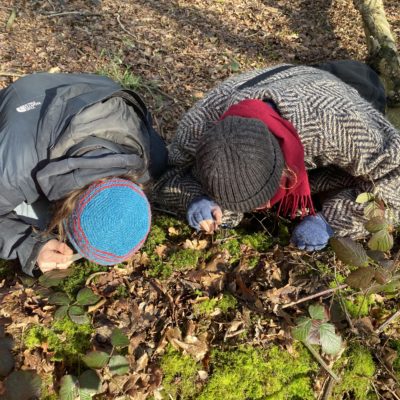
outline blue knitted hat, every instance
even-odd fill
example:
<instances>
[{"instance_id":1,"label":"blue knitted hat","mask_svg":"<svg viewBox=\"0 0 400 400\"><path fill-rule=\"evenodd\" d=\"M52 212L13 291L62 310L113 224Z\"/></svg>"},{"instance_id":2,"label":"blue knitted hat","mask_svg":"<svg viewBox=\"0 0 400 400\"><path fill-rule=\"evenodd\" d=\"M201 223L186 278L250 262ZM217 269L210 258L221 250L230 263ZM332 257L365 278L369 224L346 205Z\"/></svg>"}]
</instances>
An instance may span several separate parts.
<instances>
[{"instance_id":1,"label":"blue knitted hat","mask_svg":"<svg viewBox=\"0 0 400 400\"><path fill-rule=\"evenodd\" d=\"M64 222L65 227L68 238L77 251L86 258L101 265L113 265L129 259L143 244L149 232L151 223L151 214L150 205L142 189L137 185L128 180L117 178L113 178L103 181L94 183L79 197L72 213Z\"/></svg>"}]
</instances>

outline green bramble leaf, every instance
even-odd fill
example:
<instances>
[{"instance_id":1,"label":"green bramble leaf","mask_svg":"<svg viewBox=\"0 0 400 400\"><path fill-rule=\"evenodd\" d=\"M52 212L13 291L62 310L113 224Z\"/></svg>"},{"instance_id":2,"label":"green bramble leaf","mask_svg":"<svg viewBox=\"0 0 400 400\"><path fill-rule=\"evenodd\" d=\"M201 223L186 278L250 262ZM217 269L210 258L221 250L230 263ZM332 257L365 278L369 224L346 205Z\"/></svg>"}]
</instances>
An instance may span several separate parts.
<instances>
[{"instance_id":1,"label":"green bramble leaf","mask_svg":"<svg viewBox=\"0 0 400 400\"><path fill-rule=\"evenodd\" d=\"M50 287L57 286L61 283L62 280L69 276L73 273L73 269L71 268L67 268L69 269L55 269L45 273L39 277L39 283L46 287Z\"/></svg>"},{"instance_id":2,"label":"green bramble leaf","mask_svg":"<svg viewBox=\"0 0 400 400\"><path fill-rule=\"evenodd\" d=\"M111 358L108 366L112 375L122 375L126 374L129 370L129 361L124 357L120 355L116 355L112 357Z\"/></svg>"},{"instance_id":3,"label":"green bramble leaf","mask_svg":"<svg viewBox=\"0 0 400 400\"><path fill-rule=\"evenodd\" d=\"M3 383L5 391L5 400L30 400L34 398L41 398L41 378L33 371L25 370L23 371L13 371Z\"/></svg>"},{"instance_id":4,"label":"green bramble leaf","mask_svg":"<svg viewBox=\"0 0 400 400\"><path fill-rule=\"evenodd\" d=\"M390 233L386 230L382 230L375 233L374 233L368 242L368 247L372 250L377 250L385 252L390 250L393 246L394 241L393 238L392 234Z\"/></svg>"},{"instance_id":5,"label":"green bramble leaf","mask_svg":"<svg viewBox=\"0 0 400 400\"><path fill-rule=\"evenodd\" d=\"M86 305L91 305L96 303L100 298L100 296L96 295L91 289L87 288L83 288L78 292L77 297L76 304L85 306Z\"/></svg>"},{"instance_id":6,"label":"green bramble leaf","mask_svg":"<svg viewBox=\"0 0 400 400\"><path fill-rule=\"evenodd\" d=\"M358 203L362 204L368 202L369 202L375 199L375 198L374 194L366 192L364 192L357 196L357 197L355 201Z\"/></svg>"},{"instance_id":7,"label":"green bramble leaf","mask_svg":"<svg viewBox=\"0 0 400 400\"><path fill-rule=\"evenodd\" d=\"M388 229L390 225L386 218L377 216L372 218L365 224L365 228L371 233L377 232L381 230L388 230Z\"/></svg>"},{"instance_id":8,"label":"green bramble leaf","mask_svg":"<svg viewBox=\"0 0 400 400\"><path fill-rule=\"evenodd\" d=\"M330 244L339 260L348 265L359 267L363 267L367 265L369 261L369 258L365 250L362 245L349 238L342 237L336 238L334 237L330 239Z\"/></svg>"},{"instance_id":9,"label":"green bramble leaf","mask_svg":"<svg viewBox=\"0 0 400 400\"><path fill-rule=\"evenodd\" d=\"M75 400L79 394L78 389L78 381L76 377L72 375L64 375L61 380L61 384L59 394L59 399L62 400Z\"/></svg>"},{"instance_id":10,"label":"green bramble leaf","mask_svg":"<svg viewBox=\"0 0 400 400\"><path fill-rule=\"evenodd\" d=\"M312 319L321 320L326 320L325 309L322 305L318 304L314 304L316 305L310 305L308 309L308 311Z\"/></svg>"},{"instance_id":11,"label":"green bramble leaf","mask_svg":"<svg viewBox=\"0 0 400 400\"><path fill-rule=\"evenodd\" d=\"M298 320L298 321L297 325L293 328L292 329L292 334L293 338L298 340L301 341L307 341L309 335L312 327L312 320L307 317L303 317Z\"/></svg>"},{"instance_id":12,"label":"green bramble leaf","mask_svg":"<svg viewBox=\"0 0 400 400\"><path fill-rule=\"evenodd\" d=\"M319 326L320 339L322 350L324 353L333 355L338 354L342 346L342 340L340 336L335 333L335 328L332 324L328 323L324 323Z\"/></svg>"},{"instance_id":13,"label":"green bramble leaf","mask_svg":"<svg viewBox=\"0 0 400 400\"><path fill-rule=\"evenodd\" d=\"M370 267L361 267L356 270L351 272L347 277L346 279L346 283L352 288L359 289L367 289L370 285L372 281L372 280L375 276L375 272L374 268Z\"/></svg>"},{"instance_id":14,"label":"green bramble leaf","mask_svg":"<svg viewBox=\"0 0 400 400\"><path fill-rule=\"evenodd\" d=\"M382 219L385 215L385 209L383 203L379 203L375 201L374 201L367 204L364 209L364 214L367 219L371 219L377 217L381 217Z\"/></svg>"},{"instance_id":15,"label":"green bramble leaf","mask_svg":"<svg viewBox=\"0 0 400 400\"><path fill-rule=\"evenodd\" d=\"M121 329L117 328L116 328L112 331L111 338L111 344L115 347L124 347L128 346L130 342L128 337L123 333Z\"/></svg>"},{"instance_id":16,"label":"green bramble leaf","mask_svg":"<svg viewBox=\"0 0 400 400\"><path fill-rule=\"evenodd\" d=\"M90 323L90 320L88 316L85 312L83 308L79 306L73 305L68 310L68 315L73 322L77 324L86 324Z\"/></svg>"},{"instance_id":17,"label":"green bramble leaf","mask_svg":"<svg viewBox=\"0 0 400 400\"><path fill-rule=\"evenodd\" d=\"M85 371L80 375L79 380L79 387L80 385L79 392L80 400L90 400L96 394L100 391L101 387L101 380L97 373L91 369Z\"/></svg>"},{"instance_id":18,"label":"green bramble leaf","mask_svg":"<svg viewBox=\"0 0 400 400\"><path fill-rule=\"evenodd\" d=\"M68 305L65 305L60 307L55 311L54 318L57 319L62 319L67 316L69 307Z\"/></svg>"},{"instance_id":19,"label":"green bramble leaf","mask_svg":"<svg viewBox=\"0 0 400 400\"><path fill-rule=\"evenodd\" d=\"M109 354L99 351L92 351L82 357L83 362L90 368L99 369L103 368L107 363L109 359Z\"/></svg>"},{"instance_id":20,"label":"green bramble leaf","mask_svg":"<svg viewBox=\"0 0 400 400\"><path fill-rule=\"evenodd\" d=\"M52 294L51 294L48 299L49 304L54 305L68 305L70 302L68 295L62 292L57 292Z\"/></svg>"}]
</instances>

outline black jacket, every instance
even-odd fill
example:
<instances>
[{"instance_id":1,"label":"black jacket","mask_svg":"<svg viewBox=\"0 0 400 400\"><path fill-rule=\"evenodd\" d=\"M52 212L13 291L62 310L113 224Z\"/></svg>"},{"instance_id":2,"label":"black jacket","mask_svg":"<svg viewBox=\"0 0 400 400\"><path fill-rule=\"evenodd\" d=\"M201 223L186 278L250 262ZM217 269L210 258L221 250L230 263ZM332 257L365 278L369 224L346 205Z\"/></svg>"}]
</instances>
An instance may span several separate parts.
<instances>
[{"instance_id":1,"label":"black jacket","mask_svg":"<svg viewBox=\"0 0 400 400\"><path fill-rule=\"evenodd\" d=\"M48 238L34 231L31 226L23 222L13 211L22 201L31 204L40 199L52 201L61 199L73 190L83 187L99 178L133 173L141 177L140 182L144 183L162 173L166 164L167 152L163 141L151 126L151 118L144 105L135 93L124 89L109 78L90 74L60 74L38 73L21 78L0 92L0 257L4 259L18 258L24 271L28 274L32 273L39 251Z\"/></svg>"}]
</instances>

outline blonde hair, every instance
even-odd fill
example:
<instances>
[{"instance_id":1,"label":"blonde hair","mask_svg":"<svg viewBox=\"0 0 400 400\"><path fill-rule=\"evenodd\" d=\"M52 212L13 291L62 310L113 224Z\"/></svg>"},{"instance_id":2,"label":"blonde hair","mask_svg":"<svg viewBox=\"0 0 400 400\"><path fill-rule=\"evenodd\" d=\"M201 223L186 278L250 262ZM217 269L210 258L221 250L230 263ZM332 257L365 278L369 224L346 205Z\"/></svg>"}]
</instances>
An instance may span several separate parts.
<instances>
[{"instance_id":1,"label":"blonde hair","mask_svg":"<svg viewBox=\"0 0 400 400\"><path fill-rule=\"evenodd\" d=\"M66 242L66 234L64 226L64 221L70 216L74 209L77 201L81 195L83 193L94 183L99 182L103 182L109 179L116 178L114 177L106 177L93 182L89 184L82 188L74 190L65 197L57 201L53 205L53 214L50 222L48 227L46 231L47 234L52 233L56 233L59 241ZM129 180L135 184L139 176L127 174L119 176L117 178ZM142 185L138 184L142 189L146 193L149 189L150 184Z\"/></svg>"}]
</instances>

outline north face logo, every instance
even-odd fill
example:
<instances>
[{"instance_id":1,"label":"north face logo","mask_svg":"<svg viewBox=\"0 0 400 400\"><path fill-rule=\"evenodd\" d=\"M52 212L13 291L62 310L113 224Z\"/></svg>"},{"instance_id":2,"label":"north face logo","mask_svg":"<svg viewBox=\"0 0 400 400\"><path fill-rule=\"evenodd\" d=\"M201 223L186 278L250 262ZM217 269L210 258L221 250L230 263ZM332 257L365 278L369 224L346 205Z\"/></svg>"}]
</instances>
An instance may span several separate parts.
<instances>
[{"instance_id":1,"label":"north face logo","mask_svg":"<svg viewBox=\"0 0 400 400\"><path fill-rule=\"evenodd\" d=\"M34 101L27 103L16 108L16 111L22 113L22 112L26 112L34 109L42 103L39 102Z\"/></svg>"}]
</instances>

